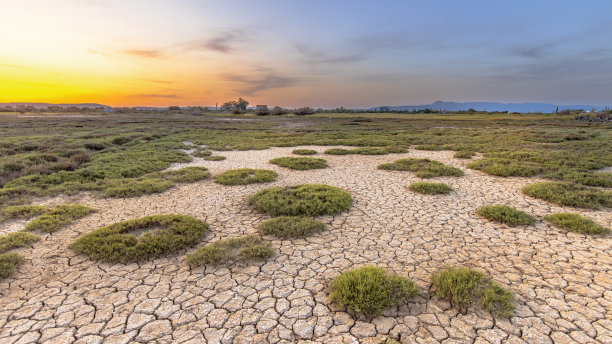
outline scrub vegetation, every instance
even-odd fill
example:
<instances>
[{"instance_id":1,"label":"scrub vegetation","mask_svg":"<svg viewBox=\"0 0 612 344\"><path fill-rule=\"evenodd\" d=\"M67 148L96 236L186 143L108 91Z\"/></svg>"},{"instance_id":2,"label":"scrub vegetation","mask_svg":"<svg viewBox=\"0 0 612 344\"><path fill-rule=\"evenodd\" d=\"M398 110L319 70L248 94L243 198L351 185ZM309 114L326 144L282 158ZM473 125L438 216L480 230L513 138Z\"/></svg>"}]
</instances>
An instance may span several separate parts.
<instances>
[{"instance_id":1,"label":"scrub vegetation","mask_svg":"<svg viewBox=\"0 0 612 344\"><path fill-rule=\"evenodd\" d=\"M262 183L276 181L277 173L273 171L264 169L256 169L244 168L242 169L237 169L229 170L218 175L214 179L215 182L220 184L227 185L243 185L255 183Z\"/></svg>"},{"instance_id":2,"label":"scrub vegetation","mask_svg":"<svg viewBox=\"0 0 612 344\"><path fill-rule=\"evenodd\" d=\"M298 216L281 216L262 222L259 226L259 231L263 234L267 234L274 235L283 239L297 237L303 237L324 231L327 226L323 223L310 217Z\"/></svg>"},{"instance_id":3,"label":"scrub vegetation","mask_svg":"<svg viewBox=\"0 0 612 344\"><path fill-rule=\"evenodd\" d=\"M200 247L186 256L187 263L193 266L208 264L227 263L246 260L263 259L271 257L275 254L275 250L269 243L254 235L242 236L244 237L226 239L219 241Z\"/></svg>"},{"instance_id":4,"label":"scrub vegetation","mask_svg":"<svg viewBox=\"0 0 612 344\"><path fill-rule=\"evenodd\" d=\"M261 190L254 194L249 199L249 204L253 206L256 210L267 213L273 216L285 215L286 216L316 216L328 214L336 214L348 209L352 203L352 198L348 193L336 187L322 184L304 184L300 185L281 187L273 187Z\"/></svg>"},{"instance_id":5,"label":"scrub vegetation","mask_svg":"<svg viewBox=\"0 0 612 344\"><path fill-rule=\"evenodd\" d=\"M292 154L301 155L313 155L317 154L317 151L310 149L296 149L292 151Z\"/></svg>"},{"instance_id":6,"label":"scrub vegetation","mask_svg":"<svg viewBox=\"0 0 612 344\"><path fill-rule=\"evenodd\" d=\"M608 191L593 187L584 186L576 184L557 182L542 182L525 186L521 191L527 195L557 204L581 208L596 209L603 207L612 207L612 191Z\"/></svg>"},{"instance_id":7,"label":"scrub vegetation","mask_svg":"<svg viewBox=\"0 0 612 344\"><path fill-rule=\"evenodd\" d=\"M429 195L448 194L454 190L448 185L444 183L422 182L416 182L409 185L408 189L415 192L423 194Z\"/></svg>"},{"instance_id":8,"label":"scrub vegetation","mask_svg":"<svg viewBox=\"0 0 612 344\"><path fill-rule=\"evenodd\" d=\"M328 167L326 160L318 158L302 157L278 157L280 158L275 158L268 161L272 164L275 164L279 166L291 169L298 170L303 170L320 169Z\"/></svg>"},{"instance_id":9,"label":"scrub vegetation","mask_svg":"<svg viewBox=\"0 0 612 344\"><path fill-rule=\"evenodd\" d=\"M554 213L543 218L555 226L568 231L586 234L604 235L609 234L611 230L598 224L594 221L579 214L575 213Z\"/></svg>"},{"instance_id":10,"label":"scrub vegetation","mask_svg":"<svg viewBox=\"0 0 612 344\"><path fill-rule=\"evenodd\" d=\"M34 234L26 232L13 232L0 236L0 253L4 253L10 250L26 246L31 244L40 240L40 237Z\"/></svg>"},{"instance_id":11,"label":"scrub vegetation","mask_svg":"<svg viewBox=\"0 0 612 344\"><path fill-rule=\"evenodd\" d=\"M408 151L407 149L400 147L362 147L360 148L351 149L337 148L332 148L325 151L324 150L324 154L333 155L347 155L351 154L368 155L384 155L394 153L407 153Z\"/></svg>"},{"instance_id":12,"label":"scrub vegetation","mask_svg":"<svg viewBox=\"0 0 612 344\"><path fill-rule=\"evenodd\" d=\"M498 222L506 224L513 227L523 225L530 225L536 222L536 218L524 212L511 207L506 205L489 205L478 208L477 213L481 216L489 220Z\"/></svg>"},{"instance_id":13,"label":"scrub vegetation","mask_svg":"<svg viewBox=\"0 0 612 344\"><path fill-rule=\"evenodd\" d=\"M25 231L37 231L50 233L55 232L74 221L87 215L95 211L95 209L79 204L67 204L65 205L57 205L46 211L40 216L27 223L24 228Z\"/></svg>"},{"instance_id":14,"label":"scrub vegetation","mask_svg":"<svg viewBox=\"0 0 612 344\"><path fill-rule=\"evenodd\" d=\"M378 168L384 170L407 171L415 172L418 178L430 178L442 176L462 176L465 174L460 169L448 166L438 161L426 159L409 158L411 159L403 159L397 160L393 163L388 163L379 165Z\"/></svg>"}]
</instances>

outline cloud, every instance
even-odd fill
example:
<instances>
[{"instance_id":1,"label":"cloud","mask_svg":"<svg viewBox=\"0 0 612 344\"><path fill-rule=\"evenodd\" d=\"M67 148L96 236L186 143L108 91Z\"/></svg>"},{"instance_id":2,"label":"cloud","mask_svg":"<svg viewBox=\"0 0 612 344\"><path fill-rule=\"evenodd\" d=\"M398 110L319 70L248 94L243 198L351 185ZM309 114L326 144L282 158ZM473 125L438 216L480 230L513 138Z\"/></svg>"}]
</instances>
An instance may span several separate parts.
<instances>
[{"instance_id":1,"label":"cloud","mask_svg":"<svg viewBox=\"0 0 612 344\"><path fill-rule=\"evenodd\" d=\"M248 35L244 30L225 30L217 33L211 37L204 39L183 44L183 47L188 50L194 50L205 51L205 50L228 54L236 50L238 45L249 40Z\"/></svg>"},{"instance_id":2,"label":"cloud","mask_svg":"<svg viewBox=\"0 0 612 344\"><path fill-rule=\"evenodd\" d=\"M246 96L250 96L266 90L290 87L298 82L298 79L292 77L284 76L272 71L263 69L254 75L245 75L229 73L222 75L223 80L224 79L234 86L234 89L241 94Z\"/></svg>"},{"instance_id":3,"label":"cloud","mask_svg":"<svg viewBox=\"0 0 612 344\"><path fill-rule=\"evenodd\" d=\"M298 51L303 58L304 62L311 64L325 64L346 63L357 62L362 60L366 58L365 54L358 53L344 54L334 54L321 50L316 50L303 44L294 44L294 48Z\"/></svg>"},{"instance_id":4,"label":"cloud","mask_svg":"<svg viewBox=\"0 0 612 344\"><path fill-rule=\"evenodd\" d=\"M130 94L132 95L128 95L125 97L132 98L166 98L171 99L182 98L181 96L173 94Z\"/></svg>"},{"instance_id":5,"label":"cloud","mask_svg":"<svg viewBox=\"0 0 612 344\"><path fill-rule=\"evenodd\" d=\"M127 50L124 50L123 53L125 54L146 58L159 58L163 56L163 54L162 50L158 49L131 49Z\"/></svg>"},{"instance_id":6,"label":"cloud","mask_svg":"<svg viewBox=\"0 0 612 344\"><path fill-rule=\"evenodd\" d=\"M140 80L153 83L164 84L173 84L177 83L175 81L165 80L153 79L141 78Z\"/></svg>"}]
</instances>

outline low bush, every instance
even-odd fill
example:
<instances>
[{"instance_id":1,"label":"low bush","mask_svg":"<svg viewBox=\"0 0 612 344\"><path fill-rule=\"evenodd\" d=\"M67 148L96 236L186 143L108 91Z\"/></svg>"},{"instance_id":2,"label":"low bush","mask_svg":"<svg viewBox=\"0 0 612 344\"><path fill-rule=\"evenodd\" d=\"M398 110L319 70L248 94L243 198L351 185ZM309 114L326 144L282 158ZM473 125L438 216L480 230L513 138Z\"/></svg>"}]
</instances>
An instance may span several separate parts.
<instances>
[{"instance_id":1,"label":"low bush","mask_svg":"<svg viewBox=\"0 0 612 344\"><path fill-rule=\"evenodd\" d=\"M596 209L603 207L612 207L612 192L599 189L594 187L590 187L567 183L557 182L541 182L525 186L522 190L524 194L561 205L583 208Z\"/></svg>"},{"instance_id":2,"label":"low bush","mask_svg":"<svg viewBox=\"0 0 612 344\"><path fill-rule=\"evenodd\" d=\"M45 206L27 205L19 205L17 206L10 206L0 210L0 220L4 219L17 218L29 218L40 215L49 210Z\"/></svg>"},{"instance_id":3,"label":"low bush","mask_svg":"<svg viewBox=\"0 0 612 344\"><path fill-rule=\"evenodd\" d=\"M393 163L382 164L377 167L380 169L387 170L408 171L415 172L418 177L423 178L429 178L441 176L462 176L465 174L460 169L448 166L438 161L427 159L409 158L411 159L403 159L397 160Z\"/></svg>"},{"instance_id":4,"label":"low bush","mask_svg":"<svg viewBox=\"0 0 612 344\"><path fill-rule=\"evenodd\" d=\"M213 263L222 263L233 262L239 260L259 259L268 258L274 255L275 251L271 245L255 235L242 236L244 237L226 239L200 247L186 256L186 260L189 265L195 266Z\"/></svg>"},{"instance_id":5,"label":"low bush","mask_svg":"<svg viewBox=\"0 0 612 344\"><path fill-rule=\"evenodd\" d=\"M304 237L316 233L321 232L327 228L325 224L310 217L296 216L281 216L262 222L259 226L260 233L274 235L281 238Z\"/></svg>"},{"instance_id":6,"label":"low bush","mask_svg":"<svg viewBox=\"0 0 612 344\"><path fill-rule=\"evenodd\" d=\"M40 240L40 237L31 233L25 232L13 232L0 236L0 253L4 253L10 250L17 248L23 247L27 245L31 244Z\"/></svg>"},{"instance_id":7,"label":"low bush","mask_svg":"<svg viewBox=\"0 0 612 344\"><path fill-rule=\"evenodd\" d=\"M448 185L444 183L420 182L416 182L409 185L409 190L419 193L428 195L447 194L454 190Z\"/></svg>"},{"instance_id":8,"label":"low bush","mask_svg":"<svg viewBox=\"0 0 612 344\"><path fill-rule=\"evenodd\" d=\"M508 206L504 205L487 205L489 206L484 206L477 209L477 214L489 220L490 220L506 224L510 226L530 225L536 222L536 218L524 212Z\"/></svg>"},{"instance_id":9,"label":"low bush","mask_svg":"<svg viewBox=\"0 0 612 344\"><path fill-rule=\"evenodd\" d=\"M403 303L406 300L418 294L418 288L414 282L404 277L390 274L380 267L370 265L348 270L337 276L332 280L329 286L331 301L339 307L348 309L354 312L363 314L367 316L377 316L381 314L384 309Z\"/></svg>"},{"instance_id":10,"label":"low bush","mask_svg":"<svg viewBox=\"0 0 612 344\"><path fill-rule=\"evenodd\" d=\"M292 154L301 155L313 155L317 154L317 151L310 149L296 149L292 151Z\"/></svg>"},{"instance_id":11,"label":"low bush","mask_svg":"<svg viewBox=\"0 0 612 344\"><path fill-rule=\"evenodd\" d=\"M324 151L324 154L333 155L346 155L353 154L350 150L342 148L332 148Z\"/></svg>"},{"instance_id":12,"label":"low bush","mask_svg":"<svg viewBox=\"0 0 612 344\"><path fill-rule=\"evenodd\" d=\"M214 156L203 157L203 160L210 161L221 161L227 159L225 158L227 157L223 156L216 155Z\"/></svg>"},{"instance_id":13,"label":"low bush","mask_svg":"<svg viewBox=\"0 0 612 344\"><path fill-rule=\"evenodd\" d=\"M202 238L208 228L208 223L189 216L179 215L153 215L125 221L117 223L97 229L79 238L68 246L75 252L85 254L94 259L110 262L119 262L124 263L138 261L159 256L163 254L174 252L196 243Z\"/></svg>"},{"instance_id":14,"label":"low bush","mask_svg":"<svg viewBox=\"0 0 612 344\"><path fill-rule=\"evenodd\" d=\"M442 299L449 300L453 306L457 307L460 311L465 312L473 303L478 302L482 307L491 312L494 316L507 317L511 314L513 307L512 302L513 298L513 294L494 281L485 277L483 273L472 269L447 267L433 275L431 279L434 294Z\"/></svg>"},{"instance_id":15,"label":"low bush","mask_svg":"<svg viewBox=\"0 0 612 344\"><path fill-rule=\"evenodd\" d=\"M23 262L23 257L16 253L4 253L0 255L0 279L3 279L7 277L16 270L19 265Z\"/></svg>"},{"instance_id":16,"label":"low bush","mask_svg":"<svg viewBox=\"0 0 612 344\"><path fill-rule=\"evenodd\" d=\"M64 205L57 205L52 208L42 215L32 220L25 225L24 230L29 231L40 231L50 233L60 230L63 227L69 224L75 220L83 217L95 211L95 209L79 204L68 204Z\"/></svg>"},{"instance_id":17,"label":"low bush","mask_svg":"<svg viewBox=\"0 0 612 344\"><path fill-rule=\"evenodd\" d=\"M531 162L493 159L482 159L472 162L466 166L469 168L479 170L491 175L505 177L513 176L518 177L530 177L535 176L541 173L544 169L539 165Z\"/></svg>"},{"instance_id":18,"label":"low bush","mask_svg":"<svg viewBox=\"0 0 612 344\"><path fill-rule=\"evenodd\" d=\"M109 197L124 198L141 196L147 194L160 193L166 191L175 185L170 181L159 178L150 178L142 177L140 178L131 178L107 180L102 182L102 192L104 196Z\"/></svg>"},{"instance_id":19,"label":"low bush","mask_svg":"<svg viewBox=\"0 0 612 344\"><path fill-rule=\"evenodd\" d=\"M570 231L585 234L591 234L602 235L610 233L610 229L602 226L590 219L582 216L576 213L556 213L544 217L545 220L557 227Z\"/></svg>"},{"instance_id":20,"label":"low bush","mask_svg":"<svg viewBox=\"0 0 612 344\"><path fill-rule=\"evenodd\" d=\"M455 158L466 159L471 159L475 154L475 152L473 151L457 151L454 155Z\"/></svg>"},{"instance_id":21,"label":"low bush","mask_svg":"<svg viewBox=\"0 0 612 344\"><path fill-rule=\"evenodd\" d=\"M269 162L276 165L296 170L301 170L320 169L328 167L327 163L324 159L305 157L282 157L271 159Z\"/></svg>"},{"instance_id":22,"label":"low bush","mask_svg":"<svg viewBox=\"0 0 612 344\"><path fill-rule=\"evenodd\" d=\"M329 214L336 214L346 210L350 207L352 200L351 196L347 193L339 188L321 184L303 184L301 185L282 187L273 187L261 190L256 193L249 198L249 204L253 206L257 210L268 213L274 216L284 215L289 216L315 216Z\"/></svg>"},{"instance_id":23,"label":"low bush","mask_svg":"<svg viewBox=\"0 0 612 344\"><path fill-rule=\"evenodd\" d=\"M212 156L212 151L200 148L198 148L193 152L191 154L192 156L201 158L208 157Z\"/></svg>"},{"instance_id":24,"label":"low bush","mask_svg":"<svg viewBox=\"0 0 612 344\"><path fill-rule=\"evenodd\" d=\"M349 150L342 148L332 148L325 151L324 150L324 154L335 155L347 155L351 154L368 155L384 155L394 153L406 153L407 149L400 147L361 147Z\"/></svg>"},{"instance_id":25,"label":"low bush","mask_svg":"<svg viewBox=\"0 0 612 344\"><path fill-rule=\"evenodd\" d=\"M148 176L157 176L171 181L177 183L190 183L202 180L210 177L210 173L206 167L187 167L176 170L171 170L149 174Z\"/></svg>"},{"instance_id":26,"label":"low bush","mask_svg":"<svg viewBox=\"0 0 612 344\"><path fill-rule=\"evenodd\" d=\"M243 185L255 183L262 183L276 181L277 173L273 171L264 169L257 169L244 168L240 169L229 170L214 177L214 182L225 185Z\"/></svg>"}]
</instances>

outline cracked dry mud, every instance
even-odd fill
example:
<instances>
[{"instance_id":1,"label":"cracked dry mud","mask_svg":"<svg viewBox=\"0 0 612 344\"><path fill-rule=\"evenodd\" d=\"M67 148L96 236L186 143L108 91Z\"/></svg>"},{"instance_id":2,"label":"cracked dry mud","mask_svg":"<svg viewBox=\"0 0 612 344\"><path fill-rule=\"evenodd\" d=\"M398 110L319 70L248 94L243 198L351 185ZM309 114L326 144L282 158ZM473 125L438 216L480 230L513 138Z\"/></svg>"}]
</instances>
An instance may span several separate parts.
<instances>
[{"instance_id":1,"label":"cracked dry mud","mask_svg":"<svg viewBox=\"0 0 612 344\"><path fill-rule=\"evenodd\" d=\"M0 343L99 343L155 342L207 343L378 343L389 335L408 343L612 343L612 239L565 232L539 220L534 226L511 228L479 218L474 211L480 206L495 203L507 204L539 217L558 211L578 212L606 226L612 225L612 213L607 209L595 211L556 206L521 194L522 187L538 179L493 177L464 167L469 161L453 158L453 152L414 151L383 156L324 156L331 168L297 172L266 163L271 157L288 156L294 148L312 148L322 153L327 147L291 147L254 151L221 152L228 160L215 162L195 159L193 163L173 166L201 165L209 168L213 175L234 168L268 168L280 173L277 182L242 186L222 186L209 180L179 186L164 193L128 199L102 199L84 195L71 199L99 210L19 252L27 259L17 272L0 283ZM146 215L174 213L194 216L211 224L200 245L220 239L254 233L258 224L270 216L258 213L247 205L247 197L265 186L322 183L343 188L355 198L352 208L342 214L319 218L328 224L328 231L303 239L279 240L267 235L278 253L268 261L189 268L183 256L192 249L138 264L105 264L74 253L66 247L78 236L105 225ZM417 281L421 295L375 319L355 318L329 304L326 287L332 277L351 267L369 262ZM484 271L516 294L515 311L509 319L496 319L475 307L463 315L429 293L429 275L446 265L465 266ZM405 157L431 158L465 170L466 176L434 178L455 188L451 195L431 196L412 193L405 187L418 179L413 173L376 170L378 164ZM23 221L3 224L3 232L22 229ZM59 197L38 202L52 205L69 200Z\"/></svg>"}]
</instances>

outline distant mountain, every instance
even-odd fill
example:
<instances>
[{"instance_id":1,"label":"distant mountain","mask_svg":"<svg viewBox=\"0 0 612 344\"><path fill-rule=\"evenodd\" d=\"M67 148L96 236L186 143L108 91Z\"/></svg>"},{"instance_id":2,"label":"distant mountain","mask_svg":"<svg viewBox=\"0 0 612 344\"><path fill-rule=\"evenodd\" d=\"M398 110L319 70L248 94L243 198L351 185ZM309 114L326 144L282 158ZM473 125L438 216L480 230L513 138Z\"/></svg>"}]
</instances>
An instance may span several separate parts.
<instances>
[{"instance_id":1,"label":"distant mountain","mask_svg":"<svg viewBox=\"0 0 612 344\"><path fill-rule=\"evenodd\" d=\"M42 103L20 102L12 102L10 103L0 103L0 107L5 107L9 106L13 107L22 106L32 106L38 109L46 108L50 106L55 106L66 107L75 106L81 108L85 107L86 108L95 108L104 107L106 108L110 106L94 103L68 103L62 104Z\"/></svg>"},{"instance_id":2,"label":"distant mountain","mask_svg":"<svg viewBox=\"0 0 612 344\"><path fill-rule=\"evenodd\" d=\"M431 104L398 106L388 106L390 110L413 111L424 110L426 109L448 111L456 111L474 109L478 111L500 111L519 112L524 113L533 112L554 113L558 107L559 111L566 109L582 109L589 111L594 108L597 112L603 110L604 106L584 105L562 105L546 103L509 103L487 102L453 102L437 101ZM382 107L376 107L372 110L380 109Z\"/></svg>"}]
</instances>

